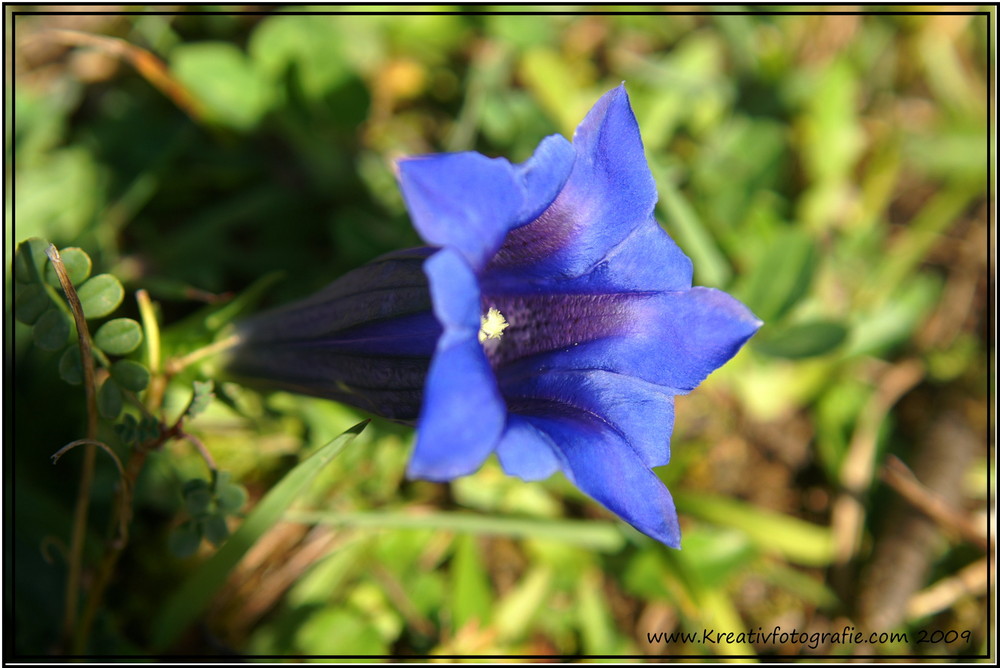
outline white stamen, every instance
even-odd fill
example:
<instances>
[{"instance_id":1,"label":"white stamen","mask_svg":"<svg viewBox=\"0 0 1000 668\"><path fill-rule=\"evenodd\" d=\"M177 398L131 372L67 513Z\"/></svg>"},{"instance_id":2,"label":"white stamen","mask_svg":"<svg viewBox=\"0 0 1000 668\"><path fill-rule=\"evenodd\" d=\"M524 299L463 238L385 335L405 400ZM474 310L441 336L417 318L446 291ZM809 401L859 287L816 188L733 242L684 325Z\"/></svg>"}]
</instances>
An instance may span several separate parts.
<instances>
[{"instance_id":1,"label":"white stamen","mask_svg":"<svg viewBox=\"0 0 1000 668\"><path fill-rule=\"evenodd\" d=\"M501 313L495 307L490 307L486 315L481 317L481 327L478 334L478 339L481 344L488 339L500 339L503 332L509 325Z\"/></svg>"}]
</instances>

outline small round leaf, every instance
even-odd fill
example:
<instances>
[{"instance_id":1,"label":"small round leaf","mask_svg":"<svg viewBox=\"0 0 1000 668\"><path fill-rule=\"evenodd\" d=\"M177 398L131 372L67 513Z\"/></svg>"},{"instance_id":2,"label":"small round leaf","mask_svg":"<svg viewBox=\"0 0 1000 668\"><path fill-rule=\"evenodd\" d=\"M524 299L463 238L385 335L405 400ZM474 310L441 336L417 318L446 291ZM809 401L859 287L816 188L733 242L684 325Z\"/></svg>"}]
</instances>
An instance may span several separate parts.
<instances>
[{"instance_id":1,"label":"small round leaf","mask_svg":"<svg viewBox=\"0 0 1000 668\"><path fill-rule=\"evenodd\" d=\"M193 516L197 516L206 513L210 508L213 498L211 493L207 487L192 490L184 494L185 505L189 513Z\"/></svg>"},{"instance_id":2,"label":"small round leaf","mask_svg":"<svg viewBox=\"0 0 1000 668\"><path fill-rule=\"evenodd\" d=\"M248 499L248 495L246 491L242 486L236 484L228 483L219 488L217 496L217 501L220 511L231 514L238 512L246 503Z\"/></svg>"},{"instance_id":3,"label":"small round leaf","mask_svg":"<svg viewBox=\"0 0 1000 668\"><path fill-rule=\"evenodd\" d=\"M229 530L224 516L220 514L212 514L202 520L202 528L204 533L204 537L217 547L229 537Z\"/></svg>"},{"instance_id":4,"label":"small round leaf","mask_svg":"<svg viewBox=\"0 0 1000 668\"><path fill-rule=\"evenodd\" d=\"M67 348L60 359L59 366L59 373L61 378L66 382L72 385L78 385L82 383L83 379L83 371L79 346L72 346Z\"/></svg>"},{"instance_id":5,"label":"small round leaf","mask_svg":"<svg viewBox=\"0 0 1000 668\"><path fill-rule=\"evenodd\" d=\"M105 323L96 331L94 338L94 343L105 352L111 355L125 355L136 349L142 341L143 337L142 329L138 322L129 318L116 318Z\"/></svg>"},{"instance_id":6,"label":"small round leaf","mask_svg":"<svg viewBox=\"0 0 1000 668\"><path fill-rule=\"evenodd\" d=\"M150 373L145 366L137 362L130 360L119 360L112 365L110 371L112 377L122 388L135 392L140 392L148 386L150 379Z\"/></svg>"},{"instance_id":7,"label":"small round leaf","mask_svg":"<svg viewBox=\"0 0 1000 668\"><path fill-rule=\"evenodd\" d=\"M72 285L78 285L89 277L92 269L92 261L88 254L80 248L73 247L60 250L59 254ZM50 261L45 268L45 274L47 282L54 287L61 288L61 283L53 265Z\"/></svg>"},{"instance_id":8,"label":"small round leaf","mask_svg":"<svg viewBox=\"0 0 1000 668\"><path fill-rule=\"evenodd\" d=\"M123 405L123 398L121 389L115 381L109 378L102 385L98 392L97 401L99 413L104 417L111 420L116 419L121 412Z\"/></svg>"},{"instance_id":9,"label":"small round leaf","mask_svg":"<svg viewBox=\"0 0 1000 668\"><path fill-rule=\"evenodd\" d=\"M50 308L37 321L33 330L33 335L36 345L43 350L54 351L61 349L68 341L71 329L69 317L58 308Z\"/></svg>"},{"instance_id":10,"label":"small round leaf","mask_svg":"<svg viewBox=\"0 0 1000 668\"><path fill-rule=\"evenodd\" d=\"M147 441L159 437L161 433L161 426L158 420L154 417L147 417L140 421L138 429L138 437L140 441Z\"/></svg>"},{"instance_id":11,"label":"small round leaf","mask_svg":"<svg viewBox=\"0 0 1000 668\"><path fill-rule=\"evenodd\" d=\"M80 286L78 293L85 317L89 319L99 318L109 315L120 305L124 297L124 288L117 278L109 274L100 274L89 279Z\"/></svg>"},{"instance_id":12,"label":"small round leaf","mask_svg":"<svg viewBox=\"0 0 1000 668\"><path fill-rule=\"evenodd\" d=\"M209 490L210 488L208 481L201 478L194 478L186 481L182 487L182 495L186 496L191 493L200 490Z\"/></svg>"},{"instance_id":13,"label":"small round leaf","mask_svg":"<svg viewBox=\"0 0 1000 668\"><path fill-rule=\"evenodd\" d=\"M131 444L136 440L138 423L134 416L126 414L120 423L114 424L114 430L125 444Z\"/></svg>"},{"instance_id":14,"label":"small round leaf","mask_svg":"<svg viewBox=\"0 0 1000 668\"><path fill-rule=\"evenodd\" d=\"M15 316L17 320L30 325L35 324L40 317L52 304L52 300L43 286L37 283L23 283L17 285L15 289Z\"/></svg>"},{"instance_id":15,"label":"small round leaf","mask_svg":"<svg viewBox=\"0 0 1000 668\"><path fill-rule=\"evenodd\" d=\"M47 262L45 250L48 246L47 242L38 238L31 238L19 243L14 260L14 274L16 281L24 283L31 283L40 280L41 273L44 269Z\"/></svg>"},{"instance_id":16,"label":"small round leaf","mask_svg":"<svg viewBox=\"0 0 1000 668\"><path fill-rule=\"evenodd\" d=\"M177 557L182 558L193 555L197 550L201 542L201 534L197 525L193 522L189 521L182 524L172 531L168 540L168 548L171 553Z\"/></svg>"}]
</instances>

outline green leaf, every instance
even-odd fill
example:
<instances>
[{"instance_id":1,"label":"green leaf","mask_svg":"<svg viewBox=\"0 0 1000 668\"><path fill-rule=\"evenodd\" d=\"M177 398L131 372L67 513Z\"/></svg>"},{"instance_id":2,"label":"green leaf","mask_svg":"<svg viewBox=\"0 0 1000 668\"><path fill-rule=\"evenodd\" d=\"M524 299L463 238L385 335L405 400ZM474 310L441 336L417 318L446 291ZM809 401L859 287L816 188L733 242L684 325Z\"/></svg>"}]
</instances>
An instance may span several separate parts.
<instances>
[{"instance_id":1,"label":"green leaf","mask_svg":"<svg viewBox=\"0 0 1000 668\"><path fill-rule=\"evenodd\" d=\"M137 436L141 443L160 436L161 432L161 424L157 418L151 416L143 418L139 423L138 432Z\"/></svg>"},{"instance_id":2,"label":"green leaf","mask_svg":"<svg viewBox=\"0 0 1000 668\"><path fill-rule=\"evenodd\" d=\"M186 413L189 418L193 418L204 411L214 397L213 391L214 385L213 381L194 381L193 385L194 389L193 396Z\"/></svg>"},{"instance_id":3,"label":"green leaf","mask_svg":"<svg viewBox=\"0 0 1000 668\"><path fill-rule=\"evenodd\" d=\"M217 502L220 510L226 513L233 514L239 512L246 503L248 499L248 495L246 491L242 486L232 483L227 483L218 487L217 498Z\"/></svg>"},{"instance_id":4,"label":"green leaf","mask_svg":"<svg viewBox=\"0 0 1000 668\"><path fill-rule=\"evenodd\" d=\"M712 589L723 587L731 577L751 563L756 555L756 551L745 533L734 529L722 529L705 526L700 526L684 532L683 549L675 555L684 565L684 570L701 588Z\"/></svg>"},{"instance_id":5,"label":"green leaf","mask_svg":"<svg viewBox=\"0 0 1000 668\"><path fill-rule=\"evenodd\" d=\"M121 422L114 424L114 430L121 440L126 444L132 444L137 440L138 432L138 422L134 416L126 413Z\"/></svg>"},{"instance_id":6,"label":"green leaf","mask_svg":"<svg viewBox=\"0 0 1000 668\"><path fill-rule=\"evenodd\" d=\"M615 626L602 589L601 572L591 568L584 572L577 585L577 600L576 611L585 654L598 654L615 653Z\"/></svg>"},{"instance_id":7,"label":"green leaf","mask_svg":"<svg viewBox=\"0 0 1000 668\"><path fill-rule=\"evenodd\" d=\"M125 389L134 392L141 392L148 386L150 379L150 373L146 367L139 363L131 360L119 360L112 365L110 371L112 378Z\"/></svg>"},{"instance_id":8,"label":"green leaf","mask_svg":"<svg viewBox=\"0 0 1000 668\"><path fill-rule=\"evenodd\" d=\"M97 401L99 413L104 417L110 420L116 419L121 412L123 405L123 397L120 386L113 379L109 378L102 385L98 392Z\"/></svg>"},{"instance_id":9,"label":"green leaf","mask_svg":"<svg viewBox=\"0 0 1000 668\"><path fill-rule=\"evenodd\" d=\"M18 283L15 288L15 318L24 324L31 325L36 323L41 316L53 303L46 289L40 283Z\"/></svg>"},{"instance_id":10,"label":"green leaf","mask_svg":"<svg viewBox=\"0 0 1000 668\"><path fill-rule=\"evenodd\" d=\"M200 478L193 478L185 482L182 488L182 495L187 496L187 495L200 490L210 491L210 485L207 480Z\"/></svg>"},{"instance_id":11,"label":"green leaf","mask_svg":"<svg viewBox=\"0 0 1000 668\"><path fill-rule=\"evenodd\" d=\"M92 261L88 254L80 248L71 247L59 251L60 257L70 280L74 286L78 285L89 277L92 269ZM54 287L61 288L61 283L53 265L49 262L45 269L46 281Z\"/></svg>"},{"instance_id":12,"label":"green leaf","mask_svg":"<svg viewBox=\"0 0 1000 668\"><path fill-rule=\"evenodd\" d=\"M202 479L193 479L186 482L182 492L186 509L191 516L195 517L204 514L210 509L213 501L213 495L208 482Z\"/></svg>"},{"instance_id":13,"label":"green leaf","mask_svg":"<svg viewBox=\"0 0 1000 668\"><path fill-rule=\"evenodd\" d=\"M476 545L476 537L464 533L456 539L457 547L451 569L452 586L451 609L455 632L474 620L478 620L478 628L486 628L490 621L491 611L493 607L493 595L489 579L482 563L481 557Z\"/></svg>"},{"instance_id":14,"label":"green leaf","mask_svg":"<svg viewBox=\"0 0 1000 668\"><path fill-rule=\"evenodd\" d=\"M44 251L50 244L41 238L31 238L21 242L18 246L14 260L14 276L17 282L30 283L40 282L42 273L48 261Z\"/></svg>"},{"instance_id":15,"label":"green leaf","mask_svg":"<svg viewBox=\"0 0 1000 668\"><path fill-rule=\"evenodd\" d=\"M192 521L187 521L172 531L168 539L168 550L175 556L179 558L189 557L195 553L200 545L202 536L196 523Z\"/></svg>"},{"instance_id":16,"label":"green leaf","mask_svg":"<svg viewBox=\"0 0 1000 668\"><path fill-rule=\"evenodd\" d=\"M294 72L306 98L312 101L318 101L328 92L334 89L350 76L351 72L343 54L347 38L343 33L343 17L325 16L286 15L270 17L260 23L250 38L248 49L257 70L273 81L279 81L289 72Z\"/></svg>"},{"instance_id":17,"label":"green leaf","mask_svg":"<svg viewBox=\"0 0 1000 668\"><path fill-rule=\"evenodd\" d=\"M758 352L774 357L797 359L827 354L842 344L848 336L848 330L844 325L834 321L813 321L789 326L776 333L754 341L753 346Z\"/></svg>"},{"instance_id":18,"label":"green leaf","mask_svg":"<svg viewBox=\"0 0 1000 668\"><path fill-rule=\"evenodd\" d=\"M657 183L660 194L660 208L667 222L666 226L676 238L679 245L692 257L697 284L712 287L726 287L732 275L732 269L711 233L701 220L691 205L676 186L655 163L650 163L657 175Z\"/></svg>"},{"instance_id":19,"label":"green leaf","mask_svg":"<svg viewBox=\"0 0 1000 668\"><path fill-rule=\"evenodd\" d=\"M294 631L294 647L301 647L304 653L312 655L377 655L387 653L388 649L375 624L358 611L331 606L319 609L308 616Z\"/></svg>"},{"instance_id":20,"label":"green leaf","mask_svg":"<svg viewBox=\"0 0 1000 668\"><path fill-rule=\"evenodd\" d=\"M535 565L519 581L517 585L499 601L494 614L494 626L500 641L505 642L517 640L525 635L535 617L544 607L544 603L552 589L553 577L552 567L546 565Z\"/></svg>"},{"instance_id":21,"label":"green leaf","mask_svg":"<svg viewBox=\"0 0 1000 668\"><path fill-rule=\"evenodd\" d=\"M803 297L807 294L811 285L817 259L816 245L807 233L795 228L786 231L769 243L765 253L756 263L743 298L746 304L764 323L773 323L781 318Z\"/></svg>"},{"instance_id":22,"label":"green leaf","mask_svg":"<svg viewBox=\"0 0 1000 668\"><path fill-rule=\"evenodd\" d=\"M297 511L288 514L285 520L298 522L324 524L332 526L406 529L432 529L462 533L498 535L520 538L539 538L576 545L597 551L611 553L618 552L625 544L625 536L616 523L587 520L564 520L530 519L459 512L444 512L415 514L391 511L342 513Z\"/></svg>"},{"instance_id":23,"label":"green leaf","mask_svg":"<svg viewBox=\"0 0 1000 668\"><path fill-rule=\"evenodd\" d=\"M242 51L232 44L223 42L202 42L177 45L171 54L171 68L176 76L205 107L211 120L225 126L241 130L251 129L260 120L270 104L271 91L262 77L255 71Z\"/></svg>"},{"instance_id":24,"label":"green leaf","mask_svg":"<svg viewBox=\"0 0 1000 668\"><path fill-rule=\"evenodd\" d=\"M105 323L98 329L94 336L94 344L109 355L124 355L133 351L141 344L143 337L142 329L138 322L129 318L116 318Z\"/></svg>"},{"instance_id":25,"label":"green leaf","mask_svg":"<svg viewBox=\"0 0 1000 668\"><path fill-rule=\"evenodd\" d=\"M204 537L215 546L221 545L229 536L229 531L225 516L221 514L214 513L202 519L202 527Z\"/></svg>"},{"instance_id":26,"label":"green leaf","mask_svg":"<svg viewBox=\"0 0 1000 668\"><path fill-rule=\"evenodd\" d=\"M367 419L343 433L293 469L269 492L265 495L227 542L191 576L163 606L153 626L152 647L158 651L167 648L192 621L200 614L231 571L258 539L280 520L288 508L323 468L344 449L367 425Z\"/></svg>"},{"instance_id":27,"label":"green leaf","mask_svg":"<svg viewBox=\"0 0 1000 668\"><path fill-rule=\"evenodd\" d=\"M71 330L69 316L59 309L53 307L43 313L34 325L33 334L36 345L43 350L52 351L61 349L68 341Z\"/></svg>"},{"instance_id":28,"label":"green leaf","mask_svg":"<svg viewBox=\"0 0 1000 668\"><path fill-rule=\"evenodd\" d=\"M678 491L674 496L678 510L727 527L732 527L741 531L762 551L780 556L789 562L809 566L824 566L832 561L834 554L833 534L829 528L817 525L789 516L762 509L746 503L712 495Z\"/></svg>"},{"instance_id":29,"label":"green leaf","mask_svg":"<svg viewBox=\"0 0 1000 668\"><path fill-rule=\"evenodd\" d=\"M118 308L124 297L124 288L117 278L109 274L100 274L89 279L80 286L78 293L84 314L87 319L101 318L108 315Z\"/></svg>"},{"instance_id":30,"label":"green leaf","mask_svg":"<svg viewBox=\"0 0 1000 668\"><path fill-rule=\"evenodd\" d=\"M59 373L61 378L70 385L80 385L83 381L83 371L79 346L72 346L67 348L61 357L59 364Z\"/></svg>"}]
</instances>

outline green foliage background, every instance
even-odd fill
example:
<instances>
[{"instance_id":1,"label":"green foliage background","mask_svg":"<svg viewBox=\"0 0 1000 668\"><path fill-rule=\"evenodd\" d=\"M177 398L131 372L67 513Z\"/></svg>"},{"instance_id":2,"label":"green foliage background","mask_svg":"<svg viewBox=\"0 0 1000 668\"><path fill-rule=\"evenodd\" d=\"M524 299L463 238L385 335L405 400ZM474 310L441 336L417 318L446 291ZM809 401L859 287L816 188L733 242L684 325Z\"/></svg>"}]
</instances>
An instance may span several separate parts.
<instances>
[{"instance_id":1,"label":"green foliage background","mask_svg":"<svg viewBox=\"0 0 1000 668\"><path fill-rule=\"evenodd\" d=\"M276 271L282 278L262 289L261 306L301 297L384 252L419 244L395 184L391 161L396 156L471 149L520 161L549 133L571 133L598 96L625 80L660 193L658 218L694 261L696 284L720 287L742 298L767 324L750 346L696 391L678 400L672 463L658 472L676 496L684 532L682 551L671 551L622 525L560 477L531 485L504 476L493 460L474 476L444 485L403 479L412 430L376 420L331 463L223 582L201 621L170 646L173 652L276 654L974 654L986 651L986 560L974 537L987 523L988 323L986 81L988 13L974 15L445 15L267 15L6 16L13 58L14 131L7 134L6 267L17 242L35 236L82 249L126 285L122 314L139 319L133 292L145 287L158 305L166 358L211 343L210 308ZM32 346L29 327L12 321L8 289L6 361L15 369L6 397L16 425L5 470L14 487L5 602L17 652L43 655L58 646L78 453L51 467L49 455L85 431L83 391L59 380L58 357ZM205 473L202 461L182 443L151 454L137 488L131 537L86 648L93 653L150 652L164 602L215 548L205 542L196 556L181 560L166 550L171 530L184 520L181 484ZM298 461L366 416L330 402L221 385L222 397L189 424L223 468L250 491L249 509ZM890 456L897 456L923 479L957 457L961 469L934 489L973 533L934 529L926 540L893 529L923 519L878 476ZM869 645L649 643L647 632L772 629L907 631L908 642ZM105 46L78 46L55 29L116 37L162 58L178 86L163 92L149 75ZM92 568L106 541L117 472L99 457L84 560ZM215 377L212 359L175 377L165 393L167 413L181 411L191 398L191 380ZM970 631L967 640L918 643L918 632ZM941 599L928 587L964 578L965 590ZM892 554L905 555L896 578L874 575ZM100 437L127 455L108 422ZM837 514L850 506L860 513L853 525Z\"/></svg>"}]
</instances>

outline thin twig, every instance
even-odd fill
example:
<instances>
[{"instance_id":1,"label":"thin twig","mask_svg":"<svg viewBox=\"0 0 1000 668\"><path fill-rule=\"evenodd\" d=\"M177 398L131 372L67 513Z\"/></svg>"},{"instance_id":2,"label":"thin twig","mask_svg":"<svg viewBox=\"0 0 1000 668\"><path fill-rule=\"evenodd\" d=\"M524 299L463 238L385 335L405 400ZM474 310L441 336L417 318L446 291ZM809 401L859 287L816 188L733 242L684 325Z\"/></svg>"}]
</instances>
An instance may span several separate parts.
<instances>
[{"instance_id":1,"label":"thin twig","mask_svg":"<svg viewBox=\"0 0 1000 668\"><path fill-rule=\"evenodd\" d=\"M173 76L165 64L152 53L121 39L64 29L50 29L38 32L37 37L51 39L70 46L94 48L127 61L150 83L156 87L194 120L200 123L204 121L206 115L203 104Z\"/></svg>"},{"instance_id":2,"label":"thin twig","mask_svg":"<svg viewBox=\"0 0 1000 668\"><path fill-rule=\"evenodd\" d=\"M82 569L83 549L96 457L96 447L91 444L86 447L75 508L70 545L63 626L64 637L67 641L73 637L76 627ZM92 354L89 332L81 303L55 246L51 244L45 251L57 275L68 302L76 325L78 342L81 358L87 410L87 426L86 441L97 441L98 416L94 361Z\"/></svg>"},{"instance_id":3,"label":"thin twig","mask_svg":"<svg viewBox=\"0 0 1000 668\"><path fill-rule=\"evenodd\" d=\"M906 613L908 619L913 620L926 617L951 607L955 602L966 596L982 596L988 591L990 569L992 568L989 557L984 558L963 568L955 575L940 580L912 597L907 604Z\"/></svg>"},{"instance_id":4,"label":"thin twig","mask_svg":"<svg viewBox=\"0 0 1000 668\"><path fill-rule=\"evenodd\" d=\"M193 435L183 431L179 431L178 436L189 441L194 446L213 474L217 471L217 467L213 457L205 445L198 438Z\"/></svg>"},{"instance_id":5,"label":"thin twig","mask_svg":"<svg viewBox=\"0 0 1000 668\"><path fill-rule=\"evenodd\" d=\"M835 544L835 561L839 564L846 564L856 553L865 512L862 497L870 487L874 476L878 433L891 408L900 399L924 378L924 369L920 361L911 359L903 361L889 368L880 379L874 395L863 410L851 440L841 471L841 483L844 491L835 501L832 511L832 521Z\"/></svg>"},{"instance_id":6,"label":"thin twig","mask_svg":"<svg viewBox=\"0 0 1000 668\"><path fill-rule=\"evenodd\" d=\"M939 495L922 484L905 464L893 455L889 455L879 477L884 481L912 505L937 523L944 531L957 533L964 539L986 552L989 547L986 537L961 513Z\"/></svg>"},{"instance_id":7,"label":"thin twig","mask_svg":"<svg viewBox=\"0 0 1000 668\"><path fill-rule=\"evenodd\" d=\"M98 567L74 640L74 654L83 654L86 650L86 642L95 617L118 560L128 543L128 531L123 531L119 538L109 544ZM128 463L127 471L123 472L123 484L118 495L118 515L123 526L127 528L131 518L132 491L150 450L140 446L135 449Z\"/></svg>"},{"instance_id":8,"label":"thin twig","mask_svg":"<svg viewBox=\"0 0 1000 668\"><path fill-rule=\"evenodd\" d=\"M58 463L59 459L71 450L82 445L92 445L100 448L112 458L120 475L121 482L127 498L131 498L131 485L120 459L110 447L101 441L86 439L79 439L68 444L51 456L53 465ZM126 542L130 517L126 507L121 507L118 514L119 534L119 540Z\"/></svg>"},{"instance_id":9,"label":"thin twig","mask_svg":"<svg viewBox=\"0 0 1000 668\"><path fill-rule=\"evenodd\" d=\"M112 458L123 480L124 480L125 472L120 459L117 455L111 448L101 441L88 439L79 439L68 444L59 450L51 456L52 463L55 464L67 453L71 450L82 445L93 445L101 448Z\"/></svg>"}]
</instances>

